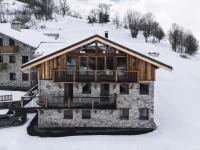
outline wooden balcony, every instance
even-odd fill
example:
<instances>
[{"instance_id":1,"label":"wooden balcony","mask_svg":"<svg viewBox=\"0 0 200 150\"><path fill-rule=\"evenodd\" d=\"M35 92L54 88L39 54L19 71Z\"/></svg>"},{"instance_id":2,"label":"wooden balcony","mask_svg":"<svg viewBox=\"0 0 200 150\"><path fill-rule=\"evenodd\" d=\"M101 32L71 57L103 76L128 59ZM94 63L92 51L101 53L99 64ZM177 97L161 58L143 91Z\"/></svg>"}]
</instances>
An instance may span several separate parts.
<instances>
[{"instance_id":1,"label":"wooden balcony","mask_svg":"<svg viewBox=\"0 0 200 150\"><path fill-rule=\"evenodd\" d=\"M81 70L72 71L66 70L56 70L55 69L53 78L54 82L126 82L130 83L131 82L133 83L138 81L138 72L136 71L132 71L114 70L95 70L91 71Z\"/></svg>"},{"instance_id":2,"label":"wooden balcony","mask_svg":"<svg viewBox=\"0 0 200 150\"><path fill-rule=\"evenodd\" d=\"M62 96L54 96L50 95L52 96L39 96L38 99L38 104L46 108L60 108L77 109L116 109L116 98L113 96L108 96L90 97L75 97L71 98Z\"/></svg>"},{"instance_id":3,"label":"wooden balcony","mask_svg":"<svg viewBox=\"0 0 200 150\"><path fill-rule=\"evenodd\" d=\"M0 53L15 53L19 52L19 46L0 46Z\"/></svg>"},{"instance_id":4,"label":"wooden balcony","mask_svg":"<svg viewBox=\"0 0 200 150\"><path fill-rule=\"evenodd\" d=\"M7 69L7 63L0 63L0 71L5 70L3 69Z\"/></svg>"}]
</instances>

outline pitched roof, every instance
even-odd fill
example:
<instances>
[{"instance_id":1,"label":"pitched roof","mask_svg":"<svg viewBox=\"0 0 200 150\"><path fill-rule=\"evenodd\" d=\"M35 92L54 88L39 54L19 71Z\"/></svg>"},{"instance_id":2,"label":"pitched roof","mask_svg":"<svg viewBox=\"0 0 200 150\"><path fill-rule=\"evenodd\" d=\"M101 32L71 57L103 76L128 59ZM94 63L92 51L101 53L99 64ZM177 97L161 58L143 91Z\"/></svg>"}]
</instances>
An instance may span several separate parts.
<instances>
[{"instance_id":1,"label":"pitched roof","mask_svg":"<svg viewBox=\"0 0 200 150\"><path fill-rule=\"evenodd\" d=\"M21 31L19 31L12 29L9 23L3 23L1 24L0 25L0 34L2 34L14 39L21 42L34 48L36 48L43 42L56 42L56 40L45 35L40 32L34 31L35 30L25 29L21 29Z\"/></svg>"},{"instance_id":2,"label":"pitched roof","mask_svg":"<svg viewBox=\"0 0 200 150\"><path fill-rule=\"evenodd\" d=\"M80 41L76 43L58 50L46 55L35 59L23 65L22 66L22 70L27 70L25 69L31 68L39 64L51 59L68 52L73 50L77 48L85 45L95 41L100 41L98 42L104 43L118 49L136 57L141 59L142 60L146 61L160 68L160 67L171 71L173 68L170 66L166 64L152 58L138 52L126 47L115 42L98 35L95 35Z\"/></svg>"}]
</instances>

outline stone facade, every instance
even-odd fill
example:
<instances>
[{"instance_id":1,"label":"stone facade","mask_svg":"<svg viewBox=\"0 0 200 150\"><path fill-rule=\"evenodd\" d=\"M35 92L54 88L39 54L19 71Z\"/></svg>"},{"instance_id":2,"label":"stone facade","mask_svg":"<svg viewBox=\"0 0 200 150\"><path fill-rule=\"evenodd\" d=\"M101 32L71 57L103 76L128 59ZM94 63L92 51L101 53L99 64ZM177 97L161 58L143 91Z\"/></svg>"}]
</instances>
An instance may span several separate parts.
<instances>
[{"instance_id":1,"label":"stone facade","mask_svg":"<svg viewBox=\"0 0 200 150\"><path fill-rule=\"evenodd\" d=\"M38 126L41 128L52 127L107 127L130 128L155 128L154 119L154 82L146 82L149 86L149 95L140 95L140 83L128 83L129 89L129 94L120 94L120 83L109 83L110 95L115 93L117 96L116 102L117 104L117 109L103 110L91 110L91 119L82 119L82 109L73 109L73 119L64 119L64 109L42 109L38 110ZM55 83L49 80L39 80L39 93L42 95L49 94L53 94L64 95L64 83ZM91 94L82 94L82 88L84 83L73 83L73 92L74 96L100 96L101 87L101 83L91 83ZM149 116L147 120L139 120L139 108L149 108ZM129 108L129 120L120 120L120 112L122 108Z\"/></svg>"},{"instance_id":2,"label":"stone facade","mask_svg":"<svg viewBox=\"0 0 200 150\"><path fill-rule=\"evenodd\" d=\"M15 46L17 46L19 47L19 51L15 53L0 53L3 57L3 63L5 63L7 64L7 68L0 71L0 85L1 89L5 88L8 89L9 87L13 89L13 88L24 89L29 89L30 85L30 73L29 76L29 80L27 81L23 81L22 78L22 73L20 70L20 68L22 64L22 56L28 56L28 58L30 61L33 57L33 48L19 41L13 39L15 42ZM10 37L6 36L7 35L0 34L0 38L4 39L3 40L3 46L9 46L9 41ZM15 56L16 63L9 63L9 56L11 55ZM16 80L10 80L10 73L16 73ZM29 73L28 71L27 73Z\"/></svg>"}]
</instances>

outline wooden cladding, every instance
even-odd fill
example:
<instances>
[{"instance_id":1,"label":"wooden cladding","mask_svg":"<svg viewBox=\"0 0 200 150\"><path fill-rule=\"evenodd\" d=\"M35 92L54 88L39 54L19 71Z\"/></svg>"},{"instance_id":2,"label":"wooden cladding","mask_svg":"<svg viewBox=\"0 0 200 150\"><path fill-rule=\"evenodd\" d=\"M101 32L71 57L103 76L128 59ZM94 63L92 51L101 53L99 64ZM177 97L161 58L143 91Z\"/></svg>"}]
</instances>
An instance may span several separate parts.
<instances>
[{"instance_id":1,"label":"wooden cladding","mask_svg":"<svg viewBox=\"0 0 200 150\"><path fill-rule=\"evenodd\" d=\"M74 70L79 70L81 66L80 65L80 58L84 57L89 58L96 58L96 70L98 70L99 68L99 63L103 63L104 69L100 69L102 70L117 70L117 64L118 58L121 57L125 57L126 61L125 71L131 71L138 72L138 80L141 81L154 81L155 79L155 71L156 67L153 65L128 54L123 53L121 56L120 56L119 52L118 54L106 55L100 55L100 56L95 53L85 54L79 53L79 51L75 50L75 51L65 54L50 60L43 63L36 67L40 70L39 71L40 79L45 80L53 80L54 78L54 73L52 73L56 70L67 70L71 68L67 68L67 62L70 57L72 57L74 58L76 62L75 65ZM105 61L109 58L113 57L113 69L109 69L107 63L110 63L107 61ZM86 68L88 68L89 63L88 58L86 62L88 63ZM101 60L105 60L103 62L99 61L100 59L101 58L105 58ZM68 74L62 74L65 76Z\"/></svg>"},{"instance_id":2,"label":"wooden cladding","mask_svg":"<svg viewBox=\"0 0 200 150\"><path fill-rule=\"evenodd\" d=\"M17 46L0 46L0 53L17 53L19 51L19 47Z\"/></svg>"}]
</instances>

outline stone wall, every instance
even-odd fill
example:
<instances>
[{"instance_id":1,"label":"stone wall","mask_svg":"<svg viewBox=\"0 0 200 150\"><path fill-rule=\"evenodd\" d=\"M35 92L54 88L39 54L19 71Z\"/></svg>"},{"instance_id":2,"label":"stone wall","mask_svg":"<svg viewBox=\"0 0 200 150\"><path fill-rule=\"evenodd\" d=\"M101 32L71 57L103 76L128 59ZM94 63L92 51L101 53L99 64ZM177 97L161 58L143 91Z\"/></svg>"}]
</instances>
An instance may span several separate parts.
<instances>
[{"instance_id":1,"label":"stone wall","mask_svg":"<svg viewBox=\"0 0 200 150\"><path fill-rule=\"evenodd\" d=\"M29 60L31 60L33 56L32 49L30 46L24 44L19 41L15 40L15 46L19 46L19 52L12 54L0 54L1 55L3 55L3 63L7 63L8 64L7 69L1 70L0 73L0 87L13 87L11 88L17 87L22 88L26 88L30 87L30 75L29 77L29 81L22 81L22 73L20 70L20 68L22 64L22 56L28 56L29 58ZM5 46L9 46L9 39L11 39L7 36L2 34L0 34L0 38L3 38L3 45ZM9 57L10 55L14 55L16 58L16 63L9 63ZM10 73L16 73L16 80L14 81L10 81ZM29 73L28 71L27 73Z\"/></svg>"},{"instance_id":2,"label":"stone wall","mask_svg":"<svg viewBox=\"0 0 200 150\"><path fill-rule=\"evenodd\" d=\"M91 119L82 119L82 111L80 110L73 110L73 119L64 119L64 109L59 109L61 110L55 109L40 109L38 112L38 126L39 128L43 128L66 127L106 127L127 128L151 128L155 129L156 127L153 120L152 119L148 120L140 120L138 119L138 115L136 114L135 113L133 109L130 109L129 114L130 115L129 120L122 120L119 118L120 110L92 110L91 113Z\"/></svg>"},{"instance_id":3,"label":"stone wall","mask_svg":"<svg viewBox=\"0 0 200 150\"><path fill-rule=\"evenodd\" d=\"M48 127L106 127L125 127L150 128L155 127L154 123L154 99L153 101L154 93L154 82L148 82L149 86L149 95L141 95L139 90L140 84L138 83L129 83L129 94L120 94L120 83L110 83L110 95L117 93L117 110L92 110L92 118L88 120L83 120L81 117L81 110L74 110L73 112L74 116L73 120L64 119L63 113L65 109L56 110L58 109L44 109L38 112L39 116L37 117L39 118L38 123L39 127L43 128ZM53 94L64 95L64 83L54 83L53 81L45 80L40 80L39 85L39 90L40 94ZM75 83L73 86L74 96L96 96L96 97L100 96L101 87L101 83L91 83L91 94L82 94L82 88L84 83ZM139 120L139 108L149 108L149 120ZM129 120L120 120L119 116L119 112L121 108L129 108L129 116L130 116Z\"/></svg>"}]
</instances>

